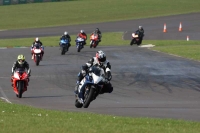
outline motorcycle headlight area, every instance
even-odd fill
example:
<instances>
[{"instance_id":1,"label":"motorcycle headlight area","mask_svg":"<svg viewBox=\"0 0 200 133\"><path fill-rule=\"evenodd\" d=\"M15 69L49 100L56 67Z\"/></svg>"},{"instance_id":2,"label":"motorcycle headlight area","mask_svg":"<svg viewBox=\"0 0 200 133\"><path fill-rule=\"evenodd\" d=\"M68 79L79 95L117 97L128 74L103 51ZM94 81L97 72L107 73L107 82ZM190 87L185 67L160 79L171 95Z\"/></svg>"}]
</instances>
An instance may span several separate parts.
<instances>
[{"instance_id":1,"label":"motorcycle headlight area","mask_svg":"<svg viewBox=\"0 0 200 133\"><path fill-rule=\"evenodd\" d=\"M16 73L14 73L14 77L17 79L20 79L20 76Z\"/></svg>"},{"instance_id":2,"label":"motorcycle headlight area","mask_svg":"<svg viewBox=\"0 0 200 133\"><path fill-rule=\"evenodd\" d=\"M40 49L36 49L35 48L34 53L38 54L36 53L41 53L41 50Z\"/></svg>"},{"instance_id":3,"label":"motorcycle headlight area","mask_svg":"<svg viewBox=\"0 0 200 133\"><path fill-rule=\"evenodd\" d=\"M98 84L102 79L102 77L100 76L98 76L93 73L92 72L92 76L93 78L94 84Z\"/></svg>"}]
</instances>

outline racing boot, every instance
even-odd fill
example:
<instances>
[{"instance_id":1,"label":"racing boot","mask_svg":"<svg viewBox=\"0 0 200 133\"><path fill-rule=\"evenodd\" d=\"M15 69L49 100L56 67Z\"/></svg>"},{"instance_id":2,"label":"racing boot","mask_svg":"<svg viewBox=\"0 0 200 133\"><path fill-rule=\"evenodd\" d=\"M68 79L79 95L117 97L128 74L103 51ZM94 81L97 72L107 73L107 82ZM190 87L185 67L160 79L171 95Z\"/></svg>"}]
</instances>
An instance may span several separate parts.
<instances>
[{"instance_id":1,"label":"racing boot","mask_svg":"<svg viewBox=\"0 0 200 133\"><path fill-rule=\"evenodd\" d=\"M82 104L84 103L82 98L79 98L78 101L81 105Z\"/></svg>"}]
</instances>

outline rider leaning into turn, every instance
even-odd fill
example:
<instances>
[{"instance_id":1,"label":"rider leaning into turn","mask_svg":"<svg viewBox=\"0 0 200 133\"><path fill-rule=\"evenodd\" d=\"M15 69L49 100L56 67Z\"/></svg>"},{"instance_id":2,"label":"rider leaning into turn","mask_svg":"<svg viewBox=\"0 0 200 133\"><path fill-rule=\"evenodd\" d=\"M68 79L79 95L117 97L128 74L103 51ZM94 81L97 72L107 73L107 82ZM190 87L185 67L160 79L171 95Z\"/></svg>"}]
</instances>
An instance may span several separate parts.
<instances>
[{"instance_id":1,"label":"rider leaning into turn","mask_svg":"<svg viewBox=\"0 0 200 133\"><path fill-rule=\"evenodd\" d=\"M100 30L98 29L100 28L96 28L95 31L92 32L91 35L94 34L98 34L98 43L101 42L102 35ZM90 45L92 42L91 40Z\"/></svg>"},{"instance_id":2,"label":"rider leaning into turn","mask_svg":"<svg viewBox=\"0 0 200 133\"><path fill-rule=\"evenodd\" d=\"M33 56L33 51L32 51L34 47L35 46L39 44L39 45L42 49L42 58L44 54L44 49L43 44L37 36L32 44L31 49L31 53Z\"/></svg>"},{"instance_id":3,"label":"rider leaning into turn","mask_svg":"<svg viewBox=\"0 0 200 133\"><path fill-rule=\"evenodd\" d=\"M111 71L111 66L109 62L109 61L106 60L106 56L104 52L102 50L98 50L100 51L96 52L96 56L90 59L86 64L82 66L82 68L81 72L78 73L78 79L76 84L75 91L76 96L78 95L78 96L80 100L80 102L84 102L83 101L82 97L79 96L78 93L78 87L80 83L81 80L85 77L87 72L88 72L89 68L95 65L96 65L103 69L105 73L106 77L106 78L109 82L112 78ZM110 82L106 83L102 89L102 90L101 94L106 93L111 93L113 90L113 88Z\"/></svg>"},{"instance_id":4,"label":"rider leaning into turn","mask_svg":"<svg viewBox=\"0 0 200 133\"><path fill-rule=\"evenodd\" d=\"M141 44L144 36L144 30L142 26L140 26L137 28L139 29L134 32L139 36L140 42Z\"/></svg>"},{"instance_id":5,"label":"rider leaning into turn","mask_svg":"<svg viewBox=\"0 0 200 133\"><path fill-rule=\"evenodd\" d=\"M25 56L21 54L19 56L18 54L17 61L14 62L12 69L12 77L16 69L20 68L24 70L27 69L27 73L29 77L31 73L31 68L30 70L29 65L27 61L25 61ZM28 80L29 82L29 79Z\"/></svg>"},{"instance_id":6,"label":"rider leaning into turn","mask_svg":"<svg viewBox=\"0 0 200 133\"><path fill-rule=\"evenodd\" d=\"M71 46L70 41L71 43L71 38L67 31L63 32L65 33L60 37L60 40L64 39L68 39L69 41L69 48ZM59 44L60 46L60 43Z\"/></svg>"}]
</instances>

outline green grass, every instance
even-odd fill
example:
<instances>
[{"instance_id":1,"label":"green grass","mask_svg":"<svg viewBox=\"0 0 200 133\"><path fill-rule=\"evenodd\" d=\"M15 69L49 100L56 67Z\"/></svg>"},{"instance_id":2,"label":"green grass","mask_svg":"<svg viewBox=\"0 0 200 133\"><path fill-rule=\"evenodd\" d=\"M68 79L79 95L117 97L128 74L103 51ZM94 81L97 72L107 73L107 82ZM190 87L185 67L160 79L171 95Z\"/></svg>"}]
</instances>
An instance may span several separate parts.
<instances>
[{"instance_id":1,"label":"green grass","mask_svg":"<svg viewBox=\"0 0 200 133\"><path fill-rule=\"evenodd\" d=\"M200 45L200 41L194 41L176 40L144 40L143 43L143 45L148 44L152 44L156 46L152 48L151 49L163 52L180 56L190 59L196 60L200 61L200 51L199 53ZM130 40L122 40L122 37L123 33L121 32L113 32L109 33L104 33L103 35L102 42L100 42L99 46L129 46ZM21 46L30 47L32 43L34 40L34 38L25 38L23 39L0 39L0 47L19 47ZM56 36L54 37L42 37L39 39L43 42L44 46L58 46L60 36ZM71 37L72 41L71 43L73 47L74 45L75 47L75 41L76 35L72 35ZM85 45L89 47L89 37L88 35L87 45Z\"/></svg>"},{"instance_id":2,"label":"green grass","mask_svg":"<svg viewBox=\"0 0 200 133\"><path fill-rule=\"evenodd\" d=\"M102 46L122 45L126 45L129 44L129 41L126 41L122 40L122 32L115 32L111 33L103 33L102 43L101 41L100 44ZM10 47L27 46L31 46L33 41L34 41L34 38L24 38L22 39L0 39L0 47ZM58 45L60 37L61 36L56 36L54 37L40 37L40 40L43 42L44 46L60 46ZM75 45L75 43L76 35L71 35L71 43L74 47ZM86 42L87 42L87 46L89 46L90 38L89 40L89 35L88 33L88 38ZM112 38L114 39L109 39Z\"/></svg>"},{"instance_id":3,"label":"green grass","mask_svg":"<svg viewBox=\"0 0 200 133\"><path fill-rule=\"evenodd\" d=\"M172 54L184 57L185 58L196 60L200 61L200 51L199 53L200 46L200 41L187 41L179 40L181 41L177 40L163 40L151 41L153 40L149 41L147 40L143 42L147 44L149 44L147 43L156 45L155 47L151 48L151 49L159 51L170 54Z\"/></svg>"},{"instance_id":4,"label":"green grass","mask_svg":"<svg viewBox=\"0 0 200 133\"><path fill-rule=\"evenodd\" d=\"M1 11L0 20L0 29L13 29L28 28L43 27L56 26L67 25L82 24L91 23L112 21L132 19L144 18L160 16L165 16L169 15L196 12L200 12L200 7L199 9L200 1L198 0L192 0L192 2L187 0L165 0L167 1L161 0L97 0L78 0L74 1L54 2L26 4L4 6L0 6L0 13Z\"/></svg>"},{"instance_id":5,"label":"green grass","mask_svg":"<svg viewBox=\"0 0 200 133\"><path fill-rule=\"evenodd\" d=\"M184 121L180 120L166 119L139 118L133 118L105 115L90 113L86 113L66 112L46 110L35 108L28 106L19 105L15 104L10 104L0 101L0 132L4 133L18 132L23 133L81 133L138 133L199 133L200 129L200 123L198 122Z\"/></svg>"}]
</instances>

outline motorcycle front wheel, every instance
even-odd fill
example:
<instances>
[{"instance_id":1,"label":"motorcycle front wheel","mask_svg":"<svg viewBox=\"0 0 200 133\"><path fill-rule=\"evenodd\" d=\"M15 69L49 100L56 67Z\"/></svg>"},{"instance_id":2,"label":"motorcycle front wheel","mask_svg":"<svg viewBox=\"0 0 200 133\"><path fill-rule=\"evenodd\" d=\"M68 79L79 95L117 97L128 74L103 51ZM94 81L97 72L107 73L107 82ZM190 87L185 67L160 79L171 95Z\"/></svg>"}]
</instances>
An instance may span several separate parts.
<instances>
[{"instance_id":1,"label":"motorcycle front wheel","mask_svg":"<svg viewBox=\"0 0 200 133\"><path fill-rule=\"evenodd\" d=\"M85 93L85 98L83 106L84 108L88 108L90 104L93 99L94 93L94 88L89 87L91 88L88 90L90 92L85 92L86 94Z\"/></svg>"},{"instance_id":2,"label":"motorcycle front wheel","mask_svg":"<svg viewBox=\"0 0 200 133\"><path fill-rule=\"evenodd\" d=\"M36 66L38 66L40 61L40 59L39 55L36 55Z\"/></svg>"},{"instance_id":3,"label":"motorcycle front wheel","mask_svg":"<svg viewBox=\"0 0 200 133\"><path fill-rule=\"evenodd\" d=\"M22 98L22 95L24 87L24 82L22 81L18 81L18 98Z\"/></svg>"}]
</instances>

